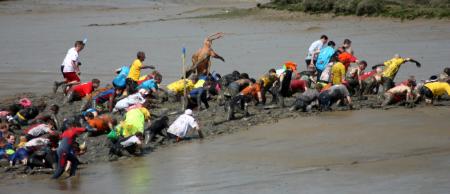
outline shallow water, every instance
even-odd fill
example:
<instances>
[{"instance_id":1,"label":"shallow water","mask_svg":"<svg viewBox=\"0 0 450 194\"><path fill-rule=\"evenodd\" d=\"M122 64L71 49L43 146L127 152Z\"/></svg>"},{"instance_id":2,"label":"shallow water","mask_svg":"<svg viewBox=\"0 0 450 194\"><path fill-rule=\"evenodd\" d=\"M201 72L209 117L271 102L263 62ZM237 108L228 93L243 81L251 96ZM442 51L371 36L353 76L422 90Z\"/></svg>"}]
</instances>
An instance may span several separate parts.
<instances>
[{"instance_id":1,"label":"shallow water","mask_svg":"<svg viewBox=\"0 0 450 194\"><path fill-rule=\"evenodd\" d=\"M371 65L380 63L398 53L404 56L410 56L422 62L424 68L418 69L412 65L404 65L396 78L400 80L413 73L419 79L423 79L439 72L450 62L450 22L443 20L408 21L402 22L395 20L340 18L335 19L261 20L259 16L233 19L220 18L216 19L184 19L170 20L171 18L184 18L215 13L223 13L231 7L248 7L254 4L246 2L236 3L229 3L210 1L206 4L195 1L181 5L176 3L190 1L144 1L136 0L128 4L112 1L105 3L101 1L47 1L51 6L41 8L33 4L17 6L6 6L0 14L0 70L0 95L11 94L19 92L36 92L45 93L50 91L52 82L61 78L59 67L66 52L76 39L88 38L88 44L80 54L82 65L82 80L86 81L94 77L100 78L106 84L113 79L113 70L121 66L130 64L138 50L147 52L147 64L156 65L157 69L164 75L163 84L167 84L179 77L181 70L181 49L184 45L188 51L188 63L191 54L200 47L203 39L207 35L221 30L226 33L224 38L214 42L214 49L226 59L226 64L219 61L213 61L213 69L222 73L227 73L237 69L256 77L287 60L292 60L302 64L308 45L322 34L328 34L331 39L338 43L342 42L344 38L351 38L356 55L361 59L365 59ZM128 25L88 27L89 24L114 24L126 22ZM71 6L79 6L79 12L66 8ZM35 7L36 11L16 12L10 10L29 10ZM162 18L169 20L163 21L154 21ZM299 65L302 70L305 65Z\"/></svg>"},{"instance_id":2,"label":"shallow water","mask_svg":"<svg viewBox=\"0 0 450 194\"><path fill-rule=\"evenodd\" d=\"M3 193L14 193L19 187L23 188L22 193L36 192L41 193L445 193L449 191L450 172L448 165L450 154L448 123L449 107L429 107L410 110L400 108L387 111L375 110L366 110L350 112L334 112L316 116L280 120L279 123L266 126L256 126L246 131L202 141L188 142L169 148L162 148L142 158L134 158L117 162L89 165L78 171L78 175L70 179L55 181L49 180L48 176L34 176L0 183Z\"/></svg>"}]
</instances>

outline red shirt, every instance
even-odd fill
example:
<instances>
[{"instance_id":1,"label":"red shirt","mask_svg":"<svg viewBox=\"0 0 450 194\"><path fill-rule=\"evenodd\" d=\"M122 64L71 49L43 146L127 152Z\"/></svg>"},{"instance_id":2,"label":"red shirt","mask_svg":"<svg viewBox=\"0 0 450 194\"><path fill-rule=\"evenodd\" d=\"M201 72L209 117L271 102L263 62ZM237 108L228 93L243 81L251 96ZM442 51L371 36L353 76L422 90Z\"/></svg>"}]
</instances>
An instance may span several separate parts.
<instances>
[{"instance_id":1,"label":"red shirt","mask_svg":"<svg viewBox=\"0 0 450 194\"><path fill-rule=\"evenodd\" d=\"M374 71L367 72L363 74L359 77L360 79L361 80L365 80L370 77L376 74L376 73L375 69Z\"/></svg>"},{"instance_id":2,"label":"red shirt","mask_svg":"<svg viewBox=\"0 0 450 194\"><path fill-rule=\"evenodd\" d=\"M292 80L290 85L291 91L295 92L302 91L302 92L305 91L306 84L307 84L305 80L295 79L296 80Z\"/></svg>"},{"instance_id":3,"label":"red shirt","mask_svg":"<svg viewBox=\"0 0 450 194\"><path fill-rule=\"evenodd\" d=\"M79 135L86 131L86 129L85 128L77 127L72 127L74 128L69 128L62 133L60 137L62 138L60 139L67 138L68 138L69 142L67 143L72 144L73 139L78 135Z\"/></svg>"},{"instance_id":4,"label":"red shirt","mask_svg":"<svg viewBox=\"0 0 450 194\"><path fill-rule=\"evenodd\" d=\"M88 83L84 83L77 85L73 87L73 91L80 95L80 97L85 97L87 95L91 94L93 90L93 86L92 82L86 82Z\"/></svg>"},{"instance_id":5,"label":"red shirt","mask_svg":"<svg viewBox=\"0 0 450 194\"><path fill-rule=\"evenodd\" d=\"M357 58L351 54L347 52L344 52L342 53L338 56L339 61L344 64L346 70L347 72L349 65L350 67L350 63L356 62Z\"/></svg>"}]
</instances>

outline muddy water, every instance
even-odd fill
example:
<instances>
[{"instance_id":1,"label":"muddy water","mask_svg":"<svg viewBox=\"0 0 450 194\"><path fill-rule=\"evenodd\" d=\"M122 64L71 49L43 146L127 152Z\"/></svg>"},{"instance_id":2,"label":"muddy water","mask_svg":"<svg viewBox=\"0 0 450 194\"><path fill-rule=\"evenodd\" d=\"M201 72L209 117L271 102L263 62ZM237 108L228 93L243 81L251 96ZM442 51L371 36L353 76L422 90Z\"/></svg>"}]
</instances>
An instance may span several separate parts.
<instances>
[{"instance_id":1,"label":"muddy water","mask_svg":"<svg viewBox=\"0 0 450 194\"><path fill-rule=\"evenodd\" d=\"M67 180L51 181L47 176L26 178L3 182L1 188L6 193L11 193L20 187L25 188L24 192L35 191L42 193L445 193L449 192L450 171L448 165L450 154L448 119L449 107L434 107L411 110L393 109L388 111L372 110L327 113L319 116L280 120L279 123L267 126L257 126L245 131L200 142L183 143L174 147L160 149L142 158L136 158L118 162L90 165L79 171L79 176Z\"/></svg>"},{"instance_id":2,"label":"muddy water","mask_svg":"<svg viewBox=\"0 0 450 194\"><path fill-rule=\"evenodd\" d=\"M105 83L109 83L113 76L113 69L131 63L138 49L147 52L148 58L145 63L155 65L164 75L163 84L167 84L179 77L181 69L180 47L187 47L189 56L200 47L204 36L217 31L226 32L226 37L215 42L214 47L217 52L225 57L226 62L214 61L213 69L223 73L230 72L235 69L247 72L256 77L268 69L286 60L292 60L302 64L307 47L322 34L328 34L331 39L339 43L345 38L351 38L356 55L372 64L380 63L397 53L416 58L424 65L422 69L418 69L412 65L405 65L398 75L399 81L414 73L420 80L438 72L450 62L450 24L447 20L419 21L410 21L402 22L394 20L339 18L334 19L309 17L301 19L263 19L269 14L264 11L248 17L240 18L226 17L218 18L188 19L192 17L225 12L233 7L249 7L254 5L254 1L241 1L237 3L224 0L205 3L182 1L147 1L135 0L128 4L118 1L78 1L80 2L41 0L49 6L43 6L36 3L0 2L0 68L0 95L26 91L37 92L49 92L53 81L61 78L59 67L66 52L76 39L88 38L87 47L80 54L80 58L83 63L81 79L88 80L96 76ZM107 25L105 26L88 26L91 24Z\"/></svg>"}]
</instances>

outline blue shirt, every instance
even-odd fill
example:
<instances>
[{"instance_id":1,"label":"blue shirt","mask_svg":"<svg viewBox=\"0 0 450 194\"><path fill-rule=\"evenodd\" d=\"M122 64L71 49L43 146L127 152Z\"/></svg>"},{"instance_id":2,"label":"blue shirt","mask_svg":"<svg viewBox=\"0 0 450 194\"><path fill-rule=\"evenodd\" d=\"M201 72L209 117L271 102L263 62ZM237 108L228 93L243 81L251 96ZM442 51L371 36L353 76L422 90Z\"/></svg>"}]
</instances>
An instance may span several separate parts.
<instances>
[{"instance_id":1,"label":"blue shirt","mask_svg":"<svg viewBox=\"0 0 450 194\"><path fill-rule=\"evenodd\" d=\"M113 79L113 82L114 86L118 87L122 87L121 88L126 86L126 79L128 76L130 69L128 66L123 66L120 71L118 75Z\"/></svg>"},{"instance_id":2,"label":"blue shirt","mask_svg":"<svg viewBox=\"0 0 450 194\"><path fill-rule=\"evenodd\" d=\"M158 86L155 80L153 79L149 79L151 80L147 80L142 83L138 86L138 89L145 89L150 91L154 89L158 89Z\"/></svg>"},{"instance_id":3,"label":"blue shirt","mask_svg":"<svg viewBox=\"0 0 450 194\"><path fill-rule=\"evenodd\" d=\"M321 50L318 56L316 64L316 68L321 71L323 71L333 55L334 55L335 51L333 47L329 46L326 47L322 49Z\"/></svg>"},{"instance_id":4,"label":"blue shirt","mask_svg":"<svg viewBox=\"0 0 450 194\"><path fill-rule=\"evenodd\" d=\"M103 103L107 102L112 95L114 95L115 91L114 89L111 89L107 90L99 94L92 99L94 100L98 103Z\"/></svg>"},{"instance_id":5,"label":"blue shirt","mask_svg":"<svg viewBox=\"0 0 450 194\"><path fill-rule=\"evenodd\" d=\"M191 97L195 97L203 93L205 90L204 88L196 88L192 90L191 91L189 94Z\"/></svg>"}]
</instances>

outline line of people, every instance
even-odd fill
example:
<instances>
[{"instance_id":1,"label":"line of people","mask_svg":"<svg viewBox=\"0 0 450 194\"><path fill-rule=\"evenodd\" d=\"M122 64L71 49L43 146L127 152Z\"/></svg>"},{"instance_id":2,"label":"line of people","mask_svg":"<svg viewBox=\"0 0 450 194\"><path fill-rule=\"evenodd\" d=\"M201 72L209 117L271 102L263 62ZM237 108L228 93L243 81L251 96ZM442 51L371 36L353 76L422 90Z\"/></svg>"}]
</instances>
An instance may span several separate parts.
<instances>
[{"instance_id":1,"label":"line of people","mask_svg":"<svg viewBox=\"0 0 450 194\"><path fill-rule=\"evenodd\" d=\"M197 132L199 138L203 138L204 134L193 112L211 108L210 101L215 100L219 106L223 106L227 120L237 119L236 114L241 114L245 117L250 116L249 107L253 105L259 108L266 108L269 103L280 108L289 107L290 111L300 110L306 112L315 109L322 111L330 110L336 105L345 105L352 109L354 98L361 100L367 99L367 95L379 95L379 103L373 106L385 107L392 104L405 103L412 106L424 99L428 104L450 92L450 68L446 68L439 76L433 76L428 80L418 84L413 76L396 85L394 80L402 64L411 62L420 67L420 63L410 58L401 57L397 55L381 64L373 65L371 71L366 72L368 63L355 57L350 40L346 39L340 47L336 48L336 44L324 35L310 46L305 62L307 70L301 71L295 62L287 61L281 65L270 69L258 78L251 78L247 73L235 71L223 76L211 70L211 57L226 61L212 49L212 41L224 37L222 32L206 37L201 48L192 57L192 67L182 74L185 77L168 84L164 90L161 86L163 75L152 66L143 64L146 58L144 51L138 52L133 62L116 70L111 86L100 87L100 80L96 79L83 83L79 77L80 71L79 53L86 45L81 41L76 41L74 47L69 49L61 67L64 80L55 82L54 87L55 94L62 87L66 100L62 104L70 104L78 101L82 101L79 111L73 116L59 119L59 106L54 104L48 107L44 103L35 105L28 99L22 99L4 111L0 111L0 156L9 161L11 166L21 162L29 168L44 167L56 169L52 178L59 178L67 170L70 176L74 175L79 163L78 156L85 153L88 147L85 142L77 141L77 137L106 135L110 141L110 156L121 156L127 153L134 155L141 155L145 152L144 145L152 141L160 142L164 139L172 139L176 142L188 139L193 132ZM153 106L162 103L171 103L184 101L183 113L170 124L168 115L162 115L154 119L150 111ZM143 69L154 69L147 75L140 74ZM295 98L293 104L287 104L286 98ZM18 137L19 143L14 143Z\"/></svg>"}]
</instances>

